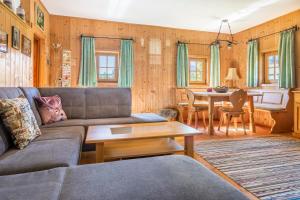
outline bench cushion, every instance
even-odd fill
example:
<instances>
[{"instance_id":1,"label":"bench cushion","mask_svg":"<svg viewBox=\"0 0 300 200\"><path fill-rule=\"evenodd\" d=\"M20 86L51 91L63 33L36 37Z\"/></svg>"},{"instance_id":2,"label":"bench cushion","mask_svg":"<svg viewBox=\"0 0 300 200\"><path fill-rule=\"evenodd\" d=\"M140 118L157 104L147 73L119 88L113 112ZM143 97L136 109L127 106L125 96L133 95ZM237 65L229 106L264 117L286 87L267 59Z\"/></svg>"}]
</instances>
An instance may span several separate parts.
<instances>
[{"instance_id":1,"label":"bench cushion","mask_svg":"<svg viewBox=\"0 0 300 200\"><path fill-rule=\"evenodd\" d=\"M24 199L29 199L33 200L42 199L49 199L72 200L76 199L85 200L95 199L116 200L138 200L142 199L151 200L172 200L176 199L181 200L214 200L218 199L227 200L244 200L249 199L232 186L193 159L183 156L165 156L159 157L112 162L110 163L86 165L67 168L61 168L45 171L32 173L22 174L15 176L4 176L0 177L0 196L5 199L13 195L9 193L12 186L16 192L13 199L21 199L20 196ZM31 194L25 190L31 191L36 194ZM57 192L60 185L61 193ZM48 191L53 189L53 193ZM26 189L23 188L26 184Z\"/></svg>"},{"instance_id":2,"label":"bench cushion","mask_svg":"<svg viewBox=\"0 0 300 200\"><path fill-rule=\"evenodd\" d=\"M79 140L82 142L83 142L85 135L85 128L80 126L71 126L67 127L61 127L45 128L41 128L42 135L35 140L36 141L47 140L66 139L74 139Z\"/></svg>"},{"instance_id":3,"label":"bench cushion","mask_svg":"<svg viewBox=\"0 0 300 200\"><path fill-rule=\"evenodd\" d=\"M281 105L272 104L264 103L255 103L254 105L255 109L258 109L270 111L284 111L287 109Z\"/></svg>"}]
</instances>

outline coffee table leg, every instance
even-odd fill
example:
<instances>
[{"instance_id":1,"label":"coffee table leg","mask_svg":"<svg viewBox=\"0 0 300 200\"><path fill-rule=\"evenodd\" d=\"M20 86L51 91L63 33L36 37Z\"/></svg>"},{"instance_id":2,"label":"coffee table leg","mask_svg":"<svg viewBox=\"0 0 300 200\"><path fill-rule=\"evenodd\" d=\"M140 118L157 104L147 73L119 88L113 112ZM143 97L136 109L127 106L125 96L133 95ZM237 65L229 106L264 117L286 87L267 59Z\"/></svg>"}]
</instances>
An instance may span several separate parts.
<instances>
[{"instance_id":1,"label":"coffee table leg","mask_svg":"<svg viewBox=\"0 0 300 200\"><path fill-rule=\"evenodd\" d=\"M96 163L100 163L104 162L104 143L97 143L96 146Z\"/></svg>"},{"instance_id":2,"label":"coffee table leg","mask_svg":"<svg viewBox=\"0 0 300 200\"><path fill-rule=\"evenodd\" d=\"M194 156L194 136L185 136L185 142L184 140L185 144L185 155L189 156L193 158Z\"/></svg>"}]
</instances>

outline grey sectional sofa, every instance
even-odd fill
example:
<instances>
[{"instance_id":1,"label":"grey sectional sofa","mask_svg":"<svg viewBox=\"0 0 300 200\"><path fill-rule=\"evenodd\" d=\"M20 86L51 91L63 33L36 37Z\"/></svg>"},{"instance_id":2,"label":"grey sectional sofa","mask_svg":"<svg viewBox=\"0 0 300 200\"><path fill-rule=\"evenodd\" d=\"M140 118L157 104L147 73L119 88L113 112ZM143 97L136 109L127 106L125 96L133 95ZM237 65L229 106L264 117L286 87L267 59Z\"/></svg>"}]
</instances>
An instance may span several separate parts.
<instances>
[{"instance_id":1,"label":"grey sectional sofa","mask_svg":"<svg viewBox=\"0 0 300 200\"><path fill-rule=\"evenodd\" d=\"M14 98L24 95L28 99L43 134L32 142L29 146L22 150L14 149L10 136L0 122L0 199L30 199L34 200L43 199L120 199L128 200L143 199L226 199L247 199L245 196L192 159L182 156L170 156L91 165L77 166L84 141L87 127L91 125L158 122L166 120L156 114L131 114L131 89L61 88L0 88L0 98ZM63 108L69 120L48 125L42 125L40 116L33 100L33 96L49 96L58 94L62 99Z\"/></svg>"}]
</instances>

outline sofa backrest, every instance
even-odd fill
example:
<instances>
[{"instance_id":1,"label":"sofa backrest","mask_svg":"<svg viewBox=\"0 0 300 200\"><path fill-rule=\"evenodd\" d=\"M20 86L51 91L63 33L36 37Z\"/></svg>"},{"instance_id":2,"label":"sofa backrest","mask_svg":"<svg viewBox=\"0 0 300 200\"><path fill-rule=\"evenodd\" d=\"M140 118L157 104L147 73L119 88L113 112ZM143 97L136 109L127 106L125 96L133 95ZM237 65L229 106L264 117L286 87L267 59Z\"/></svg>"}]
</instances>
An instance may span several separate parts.
<instances>
[{"instance_id":1,"label":"sofa backrest","mask_svg":"<svg viewBox=\"0 0 300 200\"><path fill-rule=\"evenodd\" d=\"M64 110L66 114L68 119L85 119L86 117L86 104L85 89L83 88L39 88L39 89L41 96L52 96L57 95L61 97L63 109Z\"/></svg>"},{"instance_id":2,"label":"sofa backrest","mask_svg":"<svg viewBox=\"0 0 300 200\"><path fill-rule=\"evenodd\" d=\"M3 123L1 119L0 120L0 156L4 153L13 145L11 137L9 133L5 128ZM21 89L13 87L9 88L5 87L7 88L0 87L0 99L10 99L20 97L18 96L24 95Z\"/></svg>"},{"instance_id":3,"label":"sofa backrest","mask_svg":"<svg viewBox=\"0 0 300 200\"><path fill-rule=\"evenodd\" d=\"M87 88L86 91L86 118L89 119L107 118L126 117L131 117L131 90L128 88Z\"/></svg>"},{"instance_id":4,"label":"sofa backrest","mask_svg":"<svg viewBox=\"0 0 300 200\"><path fill-rule=\"evenodd\" d=\"M62 104L63 108L67 115L68 119L95 119L108 118L127 117L131 116L131 89L127 88L39 88L41 96L51 96L56 95L60 96L62 100Z\"/></svg>"},{"instance_id":5,"label":"sofa backrest","mask_svg":"<svg viewBox=\"0 0 300 200\"><path fill-rule=\"evenodd\" d=\"M40 95L40 93L38 89L34 87L23 87L19 88L21 89L25 96L28 100L30 104L32 110L34 114L38 124L40 126L42 125L42 121L34 100L34 97L39 97Z\"/></svg>"}]
</instances>

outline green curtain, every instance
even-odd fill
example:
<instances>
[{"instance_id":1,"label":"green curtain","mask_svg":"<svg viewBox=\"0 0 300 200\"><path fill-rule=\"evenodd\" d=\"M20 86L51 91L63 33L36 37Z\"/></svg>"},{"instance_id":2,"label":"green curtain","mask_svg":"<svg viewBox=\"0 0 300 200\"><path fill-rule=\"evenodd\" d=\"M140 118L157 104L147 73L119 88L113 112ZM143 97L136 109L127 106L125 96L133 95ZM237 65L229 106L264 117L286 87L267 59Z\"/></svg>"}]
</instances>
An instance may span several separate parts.
<instances>
[{"instance_id":1,"label":"green curtain","mask_svg":"<svg viewBox=\"0 0 300 200\"><path fill-rule=\"evenodd\" d=\"M132 87L134 71L133 46L133 41L131 40L121 40L120 60L119 75L119 79L118 81L119 87L124 87L128 88Z\"/></svg>"},{"instance_id":2,"label":"green curtain","mask_svg":"<svg viewBox=\"0 0 300 200\"><path fill-rule=\"evenodd\" d=\"M250 87L258 87L259 85L259 79L258 75L259 71L259 63L258 46L258 42L257 40L253 40L248 42L247 53L247 86Z\"/></svg>"},{"instance_id":3,"label":"green curtain","mask_svg":"<svg viewBox=\"0 0 300 200\"><path fill-rule=\"evenodd\" d=\"M95 55L95 40L94 38L86 37L82 37L81 40L81 62L80 71L79 82L79 86L86 87L93 87L97 86L97 73Z\"/></svg>"},{"instance_id":4,"label":"green curtain","mask_svg":"<svg viewBox=\"0 0 300 200\"><path fill-rule=\"evenodd\" d=\"M279 57L280 72L279 79L279 87L282 88L294 88L296 83L295 82L295 72L294 43L294 30L288 30L290 31L285 31L280 34L279 49L278 53Z\"/></svg>"},{"instance_id":5,"label":"green curtain","mask_svg":"<svg viewBox=\"0 0 300 200\"><path fill-rule=\"evenodd\" d=\"M188 85L188 68L189 64L188 57L188 48L187 44L181 43L178 44L177 55L177 87L187 87Z\"/></svg>"},{"instance_id":6,"label":"green curtain","mask_svg":"<svg viewBox=\"0 0 300 200\"><path fill-rule=\"evenodd\" d=\"M215 87L220 86L220 57L219 44L215 44L210 46L211 53L210 57L210 87Z\"/></svg>"}]
</instances>

